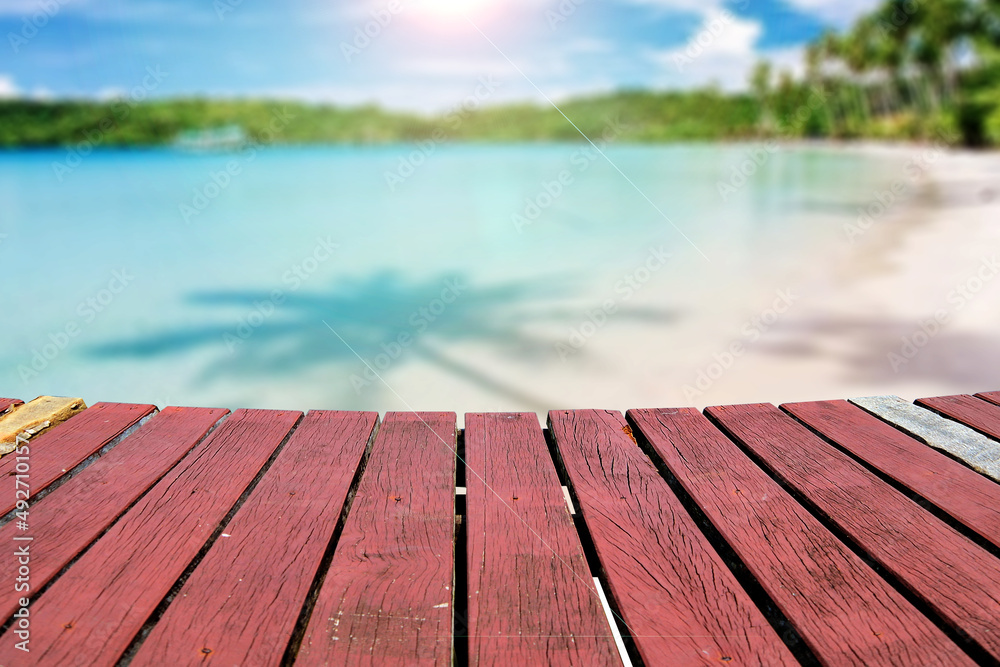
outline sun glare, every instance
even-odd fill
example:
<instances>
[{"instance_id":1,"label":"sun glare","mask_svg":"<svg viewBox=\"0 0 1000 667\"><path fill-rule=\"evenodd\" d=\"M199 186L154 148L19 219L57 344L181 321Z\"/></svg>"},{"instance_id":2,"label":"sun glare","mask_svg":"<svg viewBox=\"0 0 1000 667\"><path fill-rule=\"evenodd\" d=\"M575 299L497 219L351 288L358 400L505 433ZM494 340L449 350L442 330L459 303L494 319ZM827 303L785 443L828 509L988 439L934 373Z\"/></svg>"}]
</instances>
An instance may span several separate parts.
<instances>
[{"instance_id":1,"label":"sun glare","mask_svg":"<svg viewBox=\"0 0 1000 667\"><path fill-rule=\"evenodd\" d=\"M474 19L491 6L495 4L495 0L411 0L415 9L429 17L451 20L465 18Z\"/></svg>"}]
</instances>

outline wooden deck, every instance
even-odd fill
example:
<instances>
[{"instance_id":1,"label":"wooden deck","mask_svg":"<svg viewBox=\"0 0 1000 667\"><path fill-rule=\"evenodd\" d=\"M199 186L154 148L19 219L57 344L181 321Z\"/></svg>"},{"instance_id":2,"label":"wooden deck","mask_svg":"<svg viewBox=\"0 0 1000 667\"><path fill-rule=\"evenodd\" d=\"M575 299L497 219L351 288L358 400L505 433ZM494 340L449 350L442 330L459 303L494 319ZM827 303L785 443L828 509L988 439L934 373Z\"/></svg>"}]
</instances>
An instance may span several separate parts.
<instances>
[{"instance_id":1,"label":"wooden deck","mask_svg":"<svg viewBox=\"0 0 1000 667\"><path fill-rule=\"evenodd\" d=\"M0 460L0 540L6 547L0 578L0 667L27 665L622 665L1000 665L1000 393L923 399L914 404L891 397L807 403L629 411L553 411L544 430L533 413L469 414L461 431L454 413L376 413L198 409L101 403L84 409ZM0 421L31 405L0 398Z\"/></svg>"}]
</instances>

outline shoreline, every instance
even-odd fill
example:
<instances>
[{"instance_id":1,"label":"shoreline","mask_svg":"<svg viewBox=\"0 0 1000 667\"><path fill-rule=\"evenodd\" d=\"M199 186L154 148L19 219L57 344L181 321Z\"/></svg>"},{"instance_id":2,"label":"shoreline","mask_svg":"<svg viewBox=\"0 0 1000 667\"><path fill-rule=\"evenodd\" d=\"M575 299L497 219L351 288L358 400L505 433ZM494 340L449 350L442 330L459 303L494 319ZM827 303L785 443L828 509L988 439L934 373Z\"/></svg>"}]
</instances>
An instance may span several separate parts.
<instances>
[{"instance_id":1,"label":"shoreline","mask_svg":"<svg viewBox=\"0 0 1000 667\"><path fill-rule=\"evenodd\" d=\"M758 139L742 139L722 140L714 139L674 141L638 141L616 140L606 144L610 148L726 147L755 146L773 142L785 149L819 149L840 152L871 153L902 153L928 147L939 146L940 142L918 141L882 141L867 139L843 141L830 139L812 140L795 139L782 140L778 137L762 137ZM432 139L428 137L405 141L367 142L276 142L260 145L257 149L369 148L409 147ZM516 141L481 139L447 139L436 143L443 146L461 147L468 146L512 147L521 148L531 146L589 146L588 140L581 138L577 140L530 140ZM240 150L197 150L185 149L168 143L160 144L135 143L131 144L111 144L91 147L94 152L138 152L161 151L196 154L223 154ZM73 143L34 145L0 145L0 155L22 153L45 152L73 149L84 141ZM1000 146L976 148L949 144L948 150L957 153L973 155L1000 155Z\"/></svg>"},{"instance_id":2,"label":"shoreline","mask_svg":"<svg viewBox=\"0 0 1000 667\"><path fill-rule=\"evenodd\" d=\"M909 400L928 396L987 391L1000 384L1000 281L997 277L995 249L1000 248L1000 201L996 184L1000 169L1000 153L948 149L930 166L909 197L873 225L865 234L813 271L801 305L769 333L769 341L746 355L740 372L727 383L725 378L696 407L748 401L786 402L828 399L832 397L898 394ZM901 149L912 155L917 148Z\"/></svg>"}]
</instances>

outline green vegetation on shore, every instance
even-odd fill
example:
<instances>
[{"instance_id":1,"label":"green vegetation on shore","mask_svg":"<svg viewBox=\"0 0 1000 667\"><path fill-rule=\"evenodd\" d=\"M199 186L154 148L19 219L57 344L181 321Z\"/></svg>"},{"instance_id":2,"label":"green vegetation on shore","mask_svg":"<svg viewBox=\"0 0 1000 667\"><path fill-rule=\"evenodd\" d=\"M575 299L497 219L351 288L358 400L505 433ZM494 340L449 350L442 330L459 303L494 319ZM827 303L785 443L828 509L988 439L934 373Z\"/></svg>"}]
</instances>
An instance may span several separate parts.
<instances>
[{"instance_id":1,"label":"green vegetation on shore","mask_svg":"<svg viewBox=\"0 0 1000 667\"><path fill-rule=\"evenodd\" d=\"M713 88L682 92L627 91L567 101L561 108L589 137L646 142L725 140L770 137L798 138L944 140L972 145L1000 145L1000 0L885 0L876 11L863 17L845 34L828 33L807 48L805 77L796 79L761 62L753 73L749 94L725 94ZM462 107L434 117L386 111L373 106L350 108L279 101L175 99L135 103L124 99L107 102L0 100L0 147L43 147L86 143L111 147L166 145L185 132L238 126L254 141L293 144L320 143L370 144L430 140L507 141L578 141L582 137L554 108L532 104Z\"/></svg>"},{"instance_id":2,"label":"green vegetation on shore","mask_svg":"<svg viewBox=\"0 0 1000 667\"><path fill-rule=\"evenodd\" d=\"M324 143L371 144L425 140L540 141L582 140L579 134L555 109L525 104L477 108L461 106L436 118L386 111L373 106L352 108L278 101L179 99L130 104L127 99L109 102L65 101L49 103L23 100L0 101L0 147L41 147L87 143L109 147L168 145L184 132L237 125L258 142L291 144ZM759 105L749 96L727 96L708 90L685 93L622 92L613 95L569 101L562 107L585 133L598 138L610 128L616 139L642 141L722 139L755 135Z\"/></svg>"}]
</instances>

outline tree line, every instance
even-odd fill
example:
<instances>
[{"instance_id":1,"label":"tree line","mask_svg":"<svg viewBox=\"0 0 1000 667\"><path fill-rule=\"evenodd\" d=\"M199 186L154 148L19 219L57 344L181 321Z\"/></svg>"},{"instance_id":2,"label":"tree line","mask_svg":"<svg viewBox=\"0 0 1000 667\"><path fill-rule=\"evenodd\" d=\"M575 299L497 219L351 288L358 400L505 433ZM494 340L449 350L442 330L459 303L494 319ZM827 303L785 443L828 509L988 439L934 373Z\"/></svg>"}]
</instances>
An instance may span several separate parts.
<instances>
[{"instance_id":1,"label":"tree line","mask_svg":"<svg viewBox=\"0 0 1000 667\"><path fill-rule=\"evenodd\" d=\"M1000 0L887 0L844 32L828 32L807 46L801 78L761 61L753 70L746 93L728 94L713 86L691 91L628 90L567 101L561 108L587 136L599 136L610 125L618 126L617 140L637 142L703 141L773 138L941 140L973 146L1000 146ZM434 116L388 111L372 105L351 108L287 101L190 98L137 101L122 99L101 102L84 100L39 101L20 99L0 100L0 147L15 148L84 144L109 148L170 145L187 132L239 126L251 141L285 144L377 144L434 140L513 142L582 141L580 134L553 108L532 104L462 106ZM277 113L295 118L278 132L267 131Z\"/></svg>"}]
</instances>

